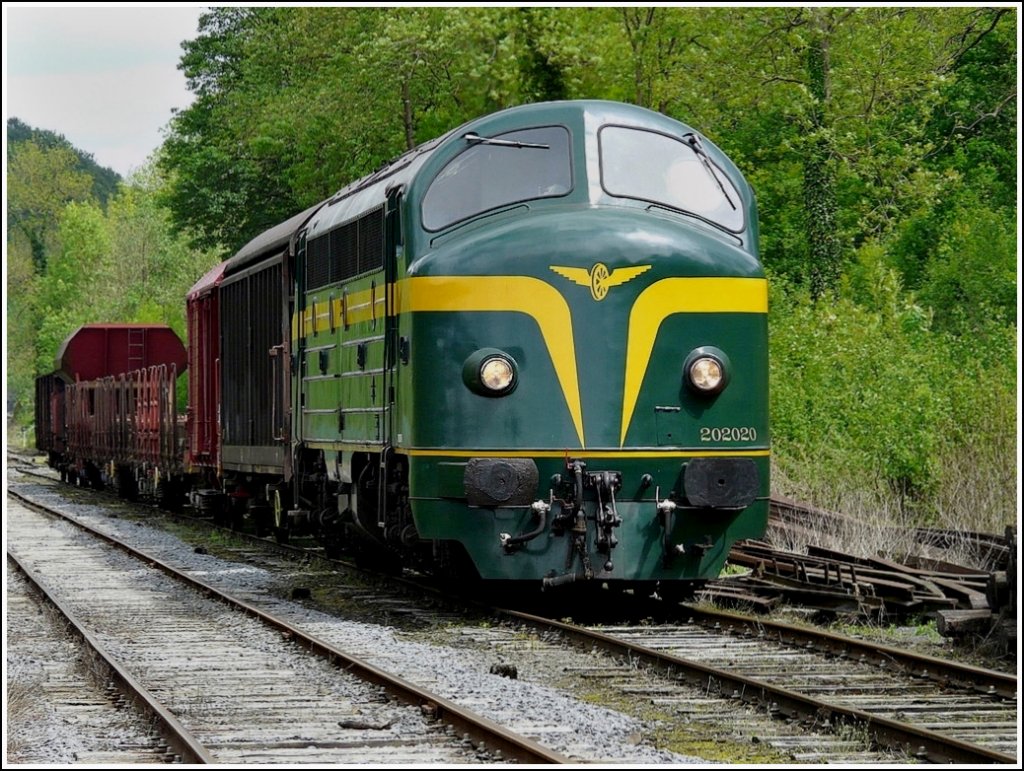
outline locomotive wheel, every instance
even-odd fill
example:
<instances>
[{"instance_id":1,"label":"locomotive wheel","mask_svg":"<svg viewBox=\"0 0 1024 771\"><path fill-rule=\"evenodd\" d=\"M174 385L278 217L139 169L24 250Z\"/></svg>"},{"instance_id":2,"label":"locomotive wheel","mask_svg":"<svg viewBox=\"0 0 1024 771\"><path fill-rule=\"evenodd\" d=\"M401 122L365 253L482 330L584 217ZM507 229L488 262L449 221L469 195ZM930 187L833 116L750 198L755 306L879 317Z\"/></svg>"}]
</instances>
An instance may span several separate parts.
<instances>
[{"instance_id":1,"label":"locomotive wheel","mask_svg":"<svg viewBox=\"0 0 1024 771\"><path fill-rule=\"evenodd\" d=\"M281 544L285 544L289 543L290 535L288 526L287 513L282 502L280 490L274 490L274 508L273 506L274 531L275 540Z\"/></svg>"}]
</instances>

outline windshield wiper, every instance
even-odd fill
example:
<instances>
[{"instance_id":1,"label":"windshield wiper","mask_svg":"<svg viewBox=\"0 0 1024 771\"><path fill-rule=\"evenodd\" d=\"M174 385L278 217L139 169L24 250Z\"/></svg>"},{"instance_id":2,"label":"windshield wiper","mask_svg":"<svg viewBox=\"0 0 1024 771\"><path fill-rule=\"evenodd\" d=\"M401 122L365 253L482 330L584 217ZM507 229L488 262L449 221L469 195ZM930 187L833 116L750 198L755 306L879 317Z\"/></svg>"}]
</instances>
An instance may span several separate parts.
<instances>
[{"instance_id":1,"label":"windshield wiper","mask_svg":"<svg viewBox=\"0 0 1024 771\"><path fill-rule=\"evenodd\" d=\"M713 166L698 136L692 132L683 136L684 141L689 145L700 159L707 172L717 184L730 206L735 211L737 208L729 196L723 183L715 171Z\"/></svg>"},{"instance_id":2,"label":"windshield wiper","mask_svg":"<svg viewBox=\"0 0 1024 771\"><path fill-rule=\"evenodd\" d=\"M523 142L508 140L503 140L494 138L482 137L474 133L468 133L462 137L467 141L474 143L501 146L505 147L543 149L547 150L550 149L550 145Z\"/></svg>"}]
</instances>

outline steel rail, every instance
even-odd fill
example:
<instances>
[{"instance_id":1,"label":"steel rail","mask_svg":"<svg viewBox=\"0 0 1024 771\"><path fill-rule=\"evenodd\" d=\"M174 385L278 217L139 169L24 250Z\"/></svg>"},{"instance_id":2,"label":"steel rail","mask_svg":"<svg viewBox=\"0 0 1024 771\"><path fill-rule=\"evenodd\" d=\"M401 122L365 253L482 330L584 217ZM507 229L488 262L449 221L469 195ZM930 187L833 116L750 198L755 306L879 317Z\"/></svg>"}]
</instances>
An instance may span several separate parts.
<instances>
[{"instance_id":1,"label":"steel rail","mask_svg":"<svg viewBox=\"0 0 1024 771\"><path fill-rule=\"evenodd\" d=\"M1017 765L1016 757L856 709L833 704L793 691L616 638L607 634L543 617L512 610L500 610L504 616L544 630L557 630L569 639L590 647L598 647L614 655L623 656L695 685L721 692L793 718L810 718L822 725L840 722L861 727L881 746L905 752L934 763L949 764L1004 763Z\"/></svg>"},{"instance_id":2,"label":"steel rail","mask_svg":"<svg viewBox=\"0 0 1024 771\"><path fill-rule=\"evenodd\" d=\"M73 631L99 658L115 686L139 710L152 719L169 749L179 756L181 762L189 764L211 764L215 762L208 750L166 707L110 654L99 640L56 595L38 574L18 560L17 556L8 550L7 559L17 570L21 572L38 593L62 615Z\"/></svg>"},{"instance_id":3,"label":"steel rail","mask_svg":"<svg viewBox=\"0 0 1024 771\"><path fill-rule=\"evenodd\" d=\"M488 750L501 752L504 758L532 764L565 764L573 762L567 757L547 748L459 705L387 672L322 640L247 602L224 593L212 585L178 570L167 563L73 517L33 501L10 489L7 494L29 508L65 520L168 575L191 586L210 597L218 599L279 631L311 652L342 668L363 680L382 687L401 701L418 706L426 717L438 720L469 736L479 748L485 745Z\"/></svg>"},{"instance_id":4,"label":"steel rail","mask_svg":"<svg viewBox=\"0 0 1024 771\"><path fill-rule=\"evenodd\" d=\"M702 609L684 603L685 614L698 623L741 626L753 633L805 648L883 666L896 664L908 675L932 680L944 686L951 686L1015 700L1018 692L1018 678L1013 675L902 650L889 646L847 637L822 630L812 629L750 617L727 611Z\"/></svg>"}]
</instances>

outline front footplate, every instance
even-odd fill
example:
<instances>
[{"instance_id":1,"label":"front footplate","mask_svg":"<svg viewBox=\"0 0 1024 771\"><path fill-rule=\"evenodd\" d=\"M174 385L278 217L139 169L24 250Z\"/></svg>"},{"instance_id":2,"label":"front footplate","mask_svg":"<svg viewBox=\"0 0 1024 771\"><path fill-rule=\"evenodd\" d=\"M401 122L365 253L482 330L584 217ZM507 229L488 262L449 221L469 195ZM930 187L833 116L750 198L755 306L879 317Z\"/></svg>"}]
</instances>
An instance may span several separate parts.
<instances>
[{"instance_id":1,"label":"front footplate","mask_svg":"<svg viewBox=\"0 0 1024 771\"><path fill-rule=\"evenodd\" d=\"M587 541L590 523L594 523L594 545L597 553L606 556L600 575L605 577L614 570L612 553L619 541L614 531L623 524L616 505L616 495L622 488L622 474L617 471L587 472L585 461L569 459L566 463L566 475L557 474L553 479L548 502L537 500L531 506L533 529L515 536L502 532L498 538L505 555L512 555L547 529L548 515L556 505L559 512L551 518L550 529L555 536L567 535L567 551L563 575L553 572L542 580L545 588L595 578ZM574 569L578 560L580 571Z\"/></svg>"}]
</instances>

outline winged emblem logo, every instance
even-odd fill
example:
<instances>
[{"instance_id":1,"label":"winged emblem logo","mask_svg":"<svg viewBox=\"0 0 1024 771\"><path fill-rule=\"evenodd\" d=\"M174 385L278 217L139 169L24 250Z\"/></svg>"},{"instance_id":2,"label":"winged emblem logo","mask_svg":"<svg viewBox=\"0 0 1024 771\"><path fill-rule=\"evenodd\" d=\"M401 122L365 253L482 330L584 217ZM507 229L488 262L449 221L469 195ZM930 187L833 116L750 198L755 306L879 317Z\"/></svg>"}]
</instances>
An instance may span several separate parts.
<instances>
[{"instance_id":1,"label":"winged emblem logo","mask_svg":"<svg viewBox=\"0 0 1024 771\"><path fill-rule=\"evenodd\" d=\"M619 268L610 271L604 263L596 263L589 271L583 268L556 266L549 266L552 271L574 283L590 288L592 296L595 301L601 301L606 297L610 289L625 283L635 278L650 269L650 265Z\"/></svg>"}]
</instances>

